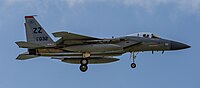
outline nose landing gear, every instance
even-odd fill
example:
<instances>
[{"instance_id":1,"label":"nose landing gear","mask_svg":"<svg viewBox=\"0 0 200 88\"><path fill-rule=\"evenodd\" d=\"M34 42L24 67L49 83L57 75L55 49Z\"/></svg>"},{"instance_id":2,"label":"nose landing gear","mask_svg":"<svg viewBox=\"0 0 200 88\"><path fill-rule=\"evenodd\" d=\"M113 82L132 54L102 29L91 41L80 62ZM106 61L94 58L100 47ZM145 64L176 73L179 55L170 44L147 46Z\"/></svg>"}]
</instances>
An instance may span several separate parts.
<instances>
[{"instance_id":1,"label":"nose landing gear","mask_svg":"<svg viewBox=\"0 0 200 88\"><path fill-rule=\"evenodd\" d=\"M131 52L130 59L133 59L133 63L131 65L132 68L136 68L136 63L135 62L136 56L137 56L139 52L138 53L137 52L135 56L134 52Z\"/></svg>"},{"instance_id":2,"label":"nose landing gear","mask_svg":"<svg viewBox=\"0 0 200 88\"><path fill-rule=\"evenodd\" d=\"M131 66L132 68L136 68L136 64L134 63L132 63Z\"/></svg>"}]
</instances>

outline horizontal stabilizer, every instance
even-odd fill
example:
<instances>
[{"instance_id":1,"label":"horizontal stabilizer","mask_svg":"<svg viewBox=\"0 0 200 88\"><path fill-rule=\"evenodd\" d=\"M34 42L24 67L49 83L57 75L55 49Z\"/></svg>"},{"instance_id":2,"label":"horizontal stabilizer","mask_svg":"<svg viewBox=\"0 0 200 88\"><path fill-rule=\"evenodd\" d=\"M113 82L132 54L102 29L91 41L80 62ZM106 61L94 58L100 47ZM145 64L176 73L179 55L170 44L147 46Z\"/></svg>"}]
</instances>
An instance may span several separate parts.
<instances>
[{"instance_id":1,"label":"horizontal stabilizer","mask_svg":"<svg viewBox=\"0 0 200 88\"><path fill-rule=\"evenodd\" d=\"M21 48L27 48L32 49L44 47L45 46L43 46L36 44L31 43L22 41L16 42L16 44Z\"/></svg>"},{"instance_id":2,"label":"horizontal stabilizer","mask_svg":"<svg viewBox=\"0 0 200 88\"><path fill-rule=\"evenodd\" d=\"M20 60L24 60L31 59L39 56L35 55L29 55L28 52L25 52L25 53L18 55L19 56L15 59Z\"/></svg>"}]
</instances>

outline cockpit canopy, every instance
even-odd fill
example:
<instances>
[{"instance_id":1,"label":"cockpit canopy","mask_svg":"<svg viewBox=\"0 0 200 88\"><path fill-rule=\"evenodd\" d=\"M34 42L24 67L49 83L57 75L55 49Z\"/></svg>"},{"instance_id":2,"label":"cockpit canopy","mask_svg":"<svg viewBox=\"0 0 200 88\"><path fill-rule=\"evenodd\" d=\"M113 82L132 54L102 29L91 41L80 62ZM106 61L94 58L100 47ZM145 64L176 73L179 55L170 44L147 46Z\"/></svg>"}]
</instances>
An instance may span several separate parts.
<instances>
[{"instance_id":1,"label":"cockpit canopy","mask_svg":"<svg viewBox=\"0 0 200 88\"><path fill-rule=\"evenodd\" d=\"M134 36L146 38L161 38L156 35L152 33L144 32L139 32L141 33L136 33L128 35L126 36Z\"/></svg>"}]
</instances>

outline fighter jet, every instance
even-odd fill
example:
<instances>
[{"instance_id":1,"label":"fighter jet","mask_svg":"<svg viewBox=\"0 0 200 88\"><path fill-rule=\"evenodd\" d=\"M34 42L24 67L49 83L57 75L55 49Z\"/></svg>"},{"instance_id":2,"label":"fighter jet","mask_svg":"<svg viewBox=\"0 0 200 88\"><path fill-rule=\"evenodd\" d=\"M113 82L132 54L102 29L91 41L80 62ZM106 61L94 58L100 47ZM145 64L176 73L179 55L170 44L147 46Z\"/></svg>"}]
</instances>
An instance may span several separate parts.
<instances>
[{"instance_id":1,"label":"fighter jet","mask_svg":"<svg viewBox=\"0 0 200 88\"><path fill-rule=\"evenodd\" d=\"M58 37L59 38L56 42L51 38L35 18L34 16L25 16L25 25L26 35L27 41L19 41L15 43L21 48L27 48L27 52L21 54L15 59L20 60L25 60L38 57L51 57L52 59L56 59L61 61L64 62L74 64L80 64L80 70L85 73L88 69L88 64L96 64L109 63L114 62L119 60L120 59L114 57L122 55L125 53L130 52L130 58L134 61L131 65L132 69L136 67L135 59L137 55L139 52L150 51L153 53L155 51L160 51L163 53L165 52L163 51L179 50L183 49L190 48L190 46L179 42L165 39L161 38L154 34L150 33L137 33L120 37L112 38L99 38L88 36L73 33L67 32L58 32L52 33L54 37Z\"/></svg>"}]
</instances>

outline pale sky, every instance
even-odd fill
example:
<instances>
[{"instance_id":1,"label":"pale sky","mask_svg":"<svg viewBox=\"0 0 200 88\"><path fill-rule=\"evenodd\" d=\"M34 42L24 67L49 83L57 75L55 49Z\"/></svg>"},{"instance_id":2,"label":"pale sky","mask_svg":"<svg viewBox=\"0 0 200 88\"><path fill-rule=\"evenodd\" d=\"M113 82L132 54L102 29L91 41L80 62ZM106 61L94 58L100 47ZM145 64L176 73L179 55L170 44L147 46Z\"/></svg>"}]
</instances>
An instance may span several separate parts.
<instances>
[{"instance_id":1,"label":"pale sky","mask_svg":"<svg viewBox=\"0 0 200 88\"><path fill-rule=\"evenodd\" d=\"M200 29L200 0L121 0L0 0L0 35L1 43L0 50L1 48L0 71L0 88L81 88L129 88L131 87L138 88L200 88L199 52L199 47L200 43L199 39ZM56 41L57 39L53 37L51 33L61 31L65 31L103 38L111 38L113 35L117 37L138 32L151 32L156 34L163 38L179 41L190 45L192 48L184 50L167 52L164 53L158 52L152 55L151 52L147 52L139 53L136 60L137 68L133 70L129 65L133 62L129 58L129 53L119 56L120 61L112 63L99 65L89 65L89 70L85 73L79 72L79 65L74 65L43 57L33 59L24 61L17 61L16 58L19 54L25 52L27 49L19 49L15 42L18 41L25 41L24 16L28 15L38 15L36 18L52 38Z\"/></svg>"}]
</instances>

